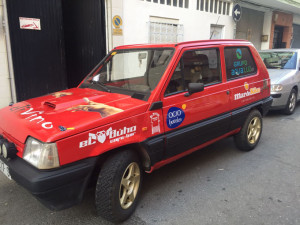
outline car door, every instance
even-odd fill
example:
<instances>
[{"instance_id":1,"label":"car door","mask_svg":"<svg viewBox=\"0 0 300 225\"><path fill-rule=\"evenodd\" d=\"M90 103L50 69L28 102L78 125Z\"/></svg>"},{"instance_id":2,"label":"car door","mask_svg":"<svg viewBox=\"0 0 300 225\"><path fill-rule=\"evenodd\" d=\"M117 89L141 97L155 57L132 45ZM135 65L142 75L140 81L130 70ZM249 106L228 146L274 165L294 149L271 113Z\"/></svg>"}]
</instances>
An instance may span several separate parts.
<instances>
[{"instance_id":1,"label":"car door","mask_svg":"<svg viewBox=\"0 0 300 225\"><path fill-rule=\"evenodd\" d=\"M297 99L299 102L300 98L300 90L299 92L300 88L300 53L299 49L296 53L297 55L296 70L296 80L298 88L298 94Z\"/></svg>"},{"instance_id":2,"label":"car door","mask_svg":"<svg viewBox=\"0 0 300 225\"><path fill-rule=\"evenodd\" d=\"M163 116L165 131L165 141L166 150L165 157L168 158L179 154L221 136L229 131L230 118L229 105L229 96L228 87L224 80L222 70L223 62L220 58L220 51L219 47L213 46L214 47L196 48L189 48L182 50L180 57L178 58L176 66L162 96L163 108ZM205 87L203 91L186 96L188 83L203 83Z\"/></svg>"},{"instance_id":3,"label":"car door","mask_svg":"<svg viewBox=\"0 0 300 225\"><path fill-rule=\"evenodd\" d=\"M266 82L265 76L262 75L263 71L259 70L252 54L251 48L248 46L225 46L224 50L224 54L226 65L226 77L230 90L230 103L232 114L232 118L231 129L240 128L243 124L248 114L252 104L261 100L262 99L262 95L266 95Z\"/></svg>"}]
</instances>

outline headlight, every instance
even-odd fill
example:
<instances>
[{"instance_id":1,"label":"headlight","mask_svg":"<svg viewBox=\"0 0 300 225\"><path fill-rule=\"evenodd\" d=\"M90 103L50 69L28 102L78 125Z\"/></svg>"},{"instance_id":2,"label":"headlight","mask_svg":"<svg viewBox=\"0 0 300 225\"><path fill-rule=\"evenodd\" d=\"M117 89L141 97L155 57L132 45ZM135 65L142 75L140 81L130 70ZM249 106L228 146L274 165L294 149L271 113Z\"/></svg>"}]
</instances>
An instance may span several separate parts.
<instances>
[{"instance_id":1,"label":"headlight","mask_svg":"<svg viewBox=\"0 0 300 225\"><path fill-rule=\"evenodd\" d=\"M27 140L23 156L23 159L39 169L49 169L59 167L59 160L56 143L45 143L41 142L36 139L29 137Z\"/></svg>"},{"instance_id":2,"label":"headlight","mask_svg":"<svg viewBox=\"0 0 300 225\"><path fill-rule=\"evenodd\" d=\"M282 90L283 89L283 85L279 84L273 84L275 85L271 85L271 92L278 92Z\"/></svg>"}]
</instances>

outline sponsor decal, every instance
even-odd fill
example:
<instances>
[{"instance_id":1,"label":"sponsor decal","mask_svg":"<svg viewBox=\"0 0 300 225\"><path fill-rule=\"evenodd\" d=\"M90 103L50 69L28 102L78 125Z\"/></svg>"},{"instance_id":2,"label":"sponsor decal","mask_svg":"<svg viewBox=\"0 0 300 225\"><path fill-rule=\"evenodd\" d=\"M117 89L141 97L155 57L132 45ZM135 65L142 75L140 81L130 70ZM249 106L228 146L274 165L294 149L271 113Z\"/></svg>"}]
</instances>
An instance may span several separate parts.
<instances>
[{"instance_id":1,"label":"sponsor decal","mask_svg":"<svg viewBox=\"0 0 300 225\"><path fill-rule=\"evenodd\" d=\"M71 92L56 92L52 93L52 97L53 96L57 98L63 97L64 96L68 96L74 94Z\"/></svg>"},{"instance_id":2,"label":"sponsor decal","mask_svg":"<svg viewBox=\"0 0 300 225\"><path fill-rule=\"evenodd\" d=\"M85 97L84 100L87 104L85 105L77 105L67 109L68 110L73 112L80 111L95 112L99 112L101 116L102 117L106 117L123 111L123 110L118 108L103 104L104 103L99 103L92 101Z\"/></svg>"},{"instance_id":3,"label":"sponsor decal","mask_svg":"<svg viewBox=\"0 0 300 225\"><path fill-rule=\"evenodd\" d=\"M250 73L254 71L254 68L249 65L248 66L248 61L242 59L243 55L242 56L242 51L239 47L236 51L236 57L238 60L239 61L234 61L233 64L234 68L232 69L231 70L231 75L233 76L237 76L246 74Z\"/></svg>"},{"instance_id":4,"label":"sponsor decal","mask_svg":"<svg viewBox=\"0 0 300 225\"><path fill-rule=\"evenodd\" d=\"M242 58L242 52L240 48L239 47L236 51L236 55L239 60Z\"/></svg>"},{"instance_id":5,"label":"sponsor decal","mask_svg":"<svg viewBox=\"0 0 300 225\"><path fill-rule=\"evenodd\" d=\"M41 127L45 129L52 129L53 127L53 126L52 122L44 122L45 119L40 115L44 113L44 111L32 111L35 109L31 108L26 111L19 114L24 115L28 116L26 118L24 118L30 122L34 121L37 124L41 124Z\"/></svg>"},{"instance_id":6,"label":"sponsor decal","mask_svg":"<svg viewBox=\"0 0 300 225\"><path fill-rule=\"evenodd\" d=\"M20 115L25 116L27 117L23 118L30 121L28 122L35 122L36 124L40 124L42 128L47 129L52 129L53 127L53 126L52 122L46 122L44 118L40 115L44 113L44 111L34 111L34 109L29 106L31 105L26 105L24 106L16 106L9 109L12 111L18 112L20 111L27 110L24 112L20 113Z\"/></svg>"},{"instance_id":7,"label":"sponsor decal","mask_svg":"<svg viewBox=\"0 0 300 225\"><path fill-rule=\"evenodd\" d=\"M246 81L244 84L245 90L249 91L247 90L249 90L249 85Z\"/></svg>"},{"instance_id":8,"label":"sponsor decal","mask_svg":"<svg viewBox=\"0 0 300 225\"><path fill-rule=\"evenodd\" d=\"M59 130L61 131L74 130L75 128L74 127L68 128L67 128L63 126L58 126Z\"/></svg>"},{"instance_id":9,"label":"sponsor decal","mask_svg":"<svg viewBox=\"0 0 300 225\"><path fill-rule=\"evenodd\" d=\"M15 111L15 112L24 110L29 109L31 108L29 104L22 106L15 106L10 108L10 111Z\"/></svg>"},{"instance_id":10,"label":"sponsor decal","mask_svg":"<svg viewBox=\"0 0 300 225\"><path fill-rule=\"evenodd\" d=\"M155 113L157 112L153 113L150 117L151 118L152 134L159 133L160 133L160 122L159 115L160 117L159 113Z\"/></svg>"},{"instance_id":11,"label":"sponsor decal","mask_svg":"<svg viewBox=\"0 0 300 225\"><path fill-rule=\"evenodd\" d=\"M185 114L183 110L177 107L172 107L168 110L167 117L167 125L170 129L178 127L183 121L185 117Z\"/></svg>"},{"instance_id":12,"label":"sponsor decal","mask_svg":"<svg viewBox=\"0 0 300 225\"><path fill-rule=\"evenodd\" d=\"M253 95L257 94L261 92L261 89L259 88L254 87L249 89L249 85L246 81L244 84L244 89L245 87L246 92L240 93L238 93L234 95L234 100L242 99L243 98Z\"/></svg>"},{"instance_id":13,"label":"sponsor decal","mask_svg":"<svg viewBox=\"0 0 300 225\"><path fill-rule=\"evenodd\" d=\"M79 144L79 148L81 148L96 144L97 143L102 143L102 144L107 140L109 140L109 143L119 142L126 139L134 136L136 132L136 126L131 126L133 127L126 127L119 129L112 129L111 127L105 131L105 130L100 131L96 133L89 133L89 135L88 139L80 142Z\"/></svg>"}]
</instances>

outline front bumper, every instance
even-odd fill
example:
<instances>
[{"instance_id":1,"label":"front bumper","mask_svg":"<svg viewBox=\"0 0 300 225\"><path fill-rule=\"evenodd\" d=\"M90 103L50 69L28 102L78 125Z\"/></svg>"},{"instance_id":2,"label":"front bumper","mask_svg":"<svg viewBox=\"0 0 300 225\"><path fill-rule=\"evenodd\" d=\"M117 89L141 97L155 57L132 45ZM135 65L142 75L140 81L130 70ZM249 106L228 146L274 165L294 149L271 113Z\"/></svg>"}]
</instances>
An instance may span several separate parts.
<instances>
[{"instance_id":1,"label":"front bumper","mask_svg":"<svg viewBox=\"0 0 300 225\"><path fill-rule=\"evenodd\" d=\"M272 105L271 106L271 110L274 110L286 108L284 107L286 106L290 93L291 92L276 93L275 92L273 93L272 91L271 95L273 99Z\"/></svg>"},{"instance_id":2,"label":"front bumper","mask_svg":"<svg viewBox=\"0 0 300 225\"><path fill-rule=\"evenodd\" d=\"M9 167L9 171L12 179L25 188L43 204L48 208L54 210L58 210L67 208L80 202L82 198L96 164L97 159L96 157L85 159L57 169L49 170L38 170L19 157L11 160L7 160L0 156L2 161Z\"/></svg>"}]
</instances>

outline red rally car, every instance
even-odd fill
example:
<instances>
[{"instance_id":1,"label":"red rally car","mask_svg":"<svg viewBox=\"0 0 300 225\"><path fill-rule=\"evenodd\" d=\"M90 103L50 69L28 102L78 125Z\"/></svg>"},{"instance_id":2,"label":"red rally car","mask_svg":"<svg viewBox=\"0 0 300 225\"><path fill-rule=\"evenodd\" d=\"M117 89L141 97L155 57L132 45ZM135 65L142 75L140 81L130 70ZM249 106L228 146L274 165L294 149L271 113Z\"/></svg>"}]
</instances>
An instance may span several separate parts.
<instances>
[{"instance_id":1,"label":"red rally car","mask_svg":"<svg viewBox=\"0 0 300 225\"><path fill-rule=\"evenodd\" d=\"M105 219L116 222L125 220L132 214L137 204L142 182L143 172L151 172L156 169L221 139L230 136L234 136L237 147L244 151L250 151L258 144L262 131L262 116L267 113L271 104L269 76L265 66L253 45L249 42L241 40L208 40L173 44L120 46L114 49L100 62L78 87L17 103L0 110L0 170L9 178L14 180L29 191L48 208L55 210L63 209L80 202L86 189L90 185L95 186L95 201L97 212Z\"/></svg>"}]
</instances>

